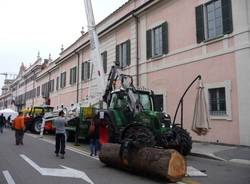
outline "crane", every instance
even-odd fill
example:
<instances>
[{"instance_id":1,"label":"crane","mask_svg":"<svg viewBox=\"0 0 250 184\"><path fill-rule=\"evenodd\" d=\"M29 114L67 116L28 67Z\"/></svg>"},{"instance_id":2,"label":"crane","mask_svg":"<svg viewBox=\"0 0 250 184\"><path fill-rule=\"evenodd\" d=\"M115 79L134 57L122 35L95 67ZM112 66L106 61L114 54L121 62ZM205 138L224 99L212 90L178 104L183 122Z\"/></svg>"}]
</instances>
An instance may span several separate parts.
<instances>
[{"instance_id":1,"label":"crane","mask_svg":"<svg viewBox=\"0 0 250 184\"><path fill-rule=\"evenodd\" d=\"M88 27L88 32L90 40L91 56L91 60L93 64L94 75L96 78L96 84L98 84L98 89L100 94L104 94L106 88L105 83L105 79L104 70L102 64L102 58L100 53L99 42L96 30L95 20L94 18L91 0L84 0L85 10L86 15L87 19ZM96 95L98 96L97 99L93 99L96 101L102 101L102 95ZM89 102L87 103L90 103L91 99L88 99ZM92 87L89 84L89 88ZM88 94L89 98L90 96L90 94ZM90 89L89 89L89 93L90 93Z\"/></svg>"},{"instance_id":2,"label":"crane","mask_svg":"<svg viewBox=\"0 0 250 184\"><path fill-rule=\"evenodd\" d=\"M13 78L16 78L17 75L15 74L4 72L2 73L0 73L0 75L6 76L5 77L6 80L8 76L9 76Z\"/></svg>"}]
</instances>

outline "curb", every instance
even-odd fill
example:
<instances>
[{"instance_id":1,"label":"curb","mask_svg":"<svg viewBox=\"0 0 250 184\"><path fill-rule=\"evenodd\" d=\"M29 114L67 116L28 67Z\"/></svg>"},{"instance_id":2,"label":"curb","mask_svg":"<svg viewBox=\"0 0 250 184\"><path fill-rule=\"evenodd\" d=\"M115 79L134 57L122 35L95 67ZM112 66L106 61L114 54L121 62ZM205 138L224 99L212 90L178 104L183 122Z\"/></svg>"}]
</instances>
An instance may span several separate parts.
<instances>
[{"instance_id":1,"label":"curb","mask_svg":"<svg viewBox=\"0 0 250 184\"><path fill-rule=\"evenodd\" d=\"M204 158L216 160L221 161L228 161L224 159L216 156L212 154L207 154L197 153L191 152L190 155L193 156Z\"/></svg>"}]
</instances>

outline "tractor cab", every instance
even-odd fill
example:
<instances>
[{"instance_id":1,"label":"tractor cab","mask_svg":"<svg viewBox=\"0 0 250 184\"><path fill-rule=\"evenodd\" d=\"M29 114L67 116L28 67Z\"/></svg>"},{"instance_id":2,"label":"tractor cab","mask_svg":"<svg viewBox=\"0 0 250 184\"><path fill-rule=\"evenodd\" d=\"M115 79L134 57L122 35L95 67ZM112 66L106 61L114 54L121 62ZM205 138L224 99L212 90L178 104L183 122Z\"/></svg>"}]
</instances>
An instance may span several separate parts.
<instances>
[{"instance_id":1,"label":"tractor cab","mask_svg":"<svg viewBox=\"0 0 250 184\"><path fill-rule=\"evenodd\" d=\"M111 99L109 104L108 105L109 108L113 109L117 109L122 110L120 109L128 108L131 103L131 101L127 93L123 90L119 89L120 90L115 90L115 91L111 93ZM134 96L136 100L137 105L143 106L142 107L142 109L146 111L154 110L153 109L153 100L151 92L147 91L140 90L136 90L136 91L134 94Z\"/></svg>"}]
</instances>

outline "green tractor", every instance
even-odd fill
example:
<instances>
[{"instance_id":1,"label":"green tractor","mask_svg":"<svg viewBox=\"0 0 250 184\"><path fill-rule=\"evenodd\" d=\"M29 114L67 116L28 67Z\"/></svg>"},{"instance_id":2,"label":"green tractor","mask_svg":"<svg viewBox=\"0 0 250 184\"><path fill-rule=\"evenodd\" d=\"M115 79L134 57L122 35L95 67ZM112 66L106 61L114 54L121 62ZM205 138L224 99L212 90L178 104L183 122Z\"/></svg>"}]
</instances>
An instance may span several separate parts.
<instances>
[{"instance_id":1,"label":"green tractor","mask_svg":"<svg viewBox=\"0 0 250 184\"><path fill-rule=\"evenodd\" d=\"M129 145L135 148L148 147L174 148L184 156L189 154L192 148L192 139L187 131L183 127L183 99L187 91L196 80L202 78L199 76L192 82L183 95L179 103L174 117L174 121L172 123L170 116L163 112L157 110L157 105L155 102L155 95L152 91L137 89L133 86L133 80L131 76L118 73L118 69L113 66L108 79L109 80L104 97L103 98L107 105L107 109L100 111L97 118L101 119L107 124L108 142L119 143L126 147ZM179 124L175 123L176 116L178 112L179 107L181 107L181 123ZM121 81L121 87L117 90L115 84L119 78Z\"/></svg>"}]
</instances>

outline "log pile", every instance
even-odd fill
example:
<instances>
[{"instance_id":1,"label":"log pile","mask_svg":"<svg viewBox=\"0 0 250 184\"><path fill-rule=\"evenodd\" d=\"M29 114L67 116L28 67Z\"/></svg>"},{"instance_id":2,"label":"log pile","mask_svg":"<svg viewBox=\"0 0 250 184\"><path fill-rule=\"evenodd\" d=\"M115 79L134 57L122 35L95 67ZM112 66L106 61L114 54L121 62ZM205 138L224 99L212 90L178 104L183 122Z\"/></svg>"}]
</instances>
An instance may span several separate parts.
<instances>
[{"instance_id":1,"label":"log pile","mask_svg":"<svg viewBox=\"0 0 250 184\"><path fill-rule=\"evenodd\" d=\"M160 149L147 147L139 149L138 151L128 153L120 154L120 144L107 143L103 145L101 151L99 155L100 161L106 164L106 165L118 168L130 170L130 171L148 175L155 176L159 178L173 182L179 181L185 176L187 167L186 162L183 156L176 151L172 149Z\"/></svg>"}]
</instances>

